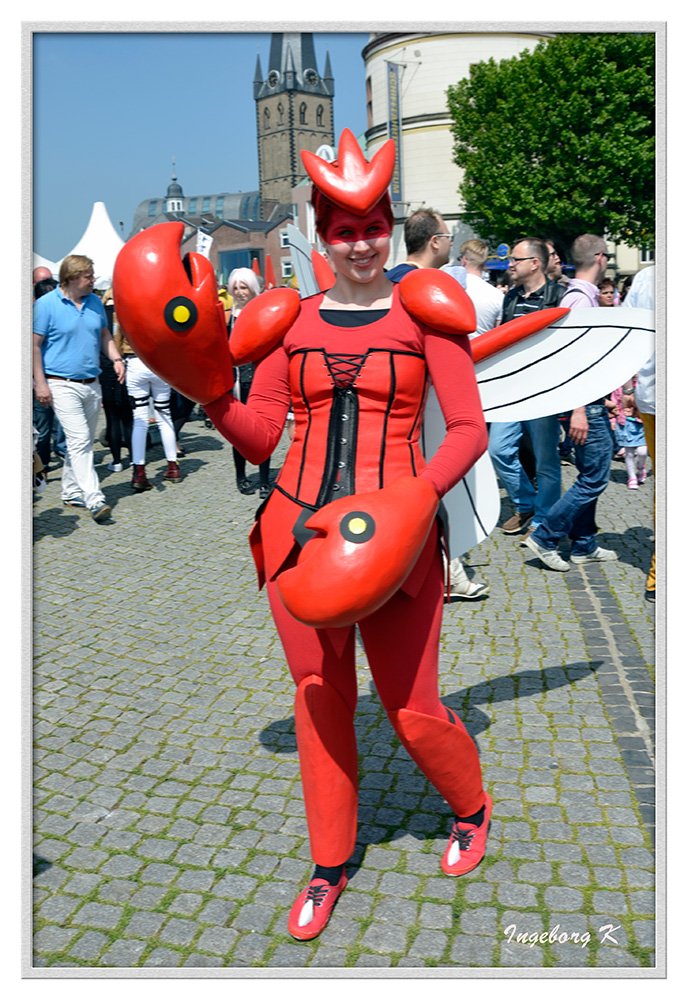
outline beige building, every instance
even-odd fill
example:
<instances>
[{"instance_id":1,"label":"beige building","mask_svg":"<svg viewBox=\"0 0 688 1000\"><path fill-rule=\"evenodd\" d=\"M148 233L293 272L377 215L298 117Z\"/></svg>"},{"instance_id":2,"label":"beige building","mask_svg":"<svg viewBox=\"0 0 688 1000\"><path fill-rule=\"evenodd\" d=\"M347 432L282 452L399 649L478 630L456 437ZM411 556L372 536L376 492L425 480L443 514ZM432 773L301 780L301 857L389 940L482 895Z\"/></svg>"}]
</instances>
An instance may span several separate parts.
<instances>
[{"instance_id":1,"label":"beige building","mask_svg":"<svg viewBox=\"0 0 688 1000\"><path fill-rule=\"evenodd\" d=\"M462 204L458 191L462 171L453 161L453 138L450 130L451 122L446 99L447 88L469 75L472 64L493 58L497 61L513 57L533 48L541 40L552 37L552 33L516 32L447 32L373 33L363 52L366 69L367 119L366 142L369 159L390 135L390 121L398 145L399 173L392 185L393 198L397 198L395 213L400 221L420 207L431 207L442 214L454 236L452 254L454 260L462 241L476 234L461 220ZM632 274L650 260L649 255L623 245L615 246L617 276ZM406 259L401 222L395 229L390 267Z\"/></svg>"}]
</instances>

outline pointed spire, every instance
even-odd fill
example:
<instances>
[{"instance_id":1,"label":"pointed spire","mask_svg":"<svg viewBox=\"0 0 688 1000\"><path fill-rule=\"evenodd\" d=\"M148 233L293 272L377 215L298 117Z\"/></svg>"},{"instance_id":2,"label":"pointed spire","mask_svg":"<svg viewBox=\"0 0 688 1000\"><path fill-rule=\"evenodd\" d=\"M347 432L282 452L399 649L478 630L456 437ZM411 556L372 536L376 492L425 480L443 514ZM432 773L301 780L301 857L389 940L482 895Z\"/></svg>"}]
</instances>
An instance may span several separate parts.
<instances>
[{"instance_id":1,"label":"pointed spire","mask_svg":"<svg viewBox=\"0 0 688 1000\"><path fill-rule=\"evenodd\" d=\"M333 80L333 76L331 67L329 49L326 53L326 58L323 79L327 81Z\"/></svg>"},{"instance_id":2,"label":"pointed spire","mask_svg":"<svg viewBox=\"0 0 688 1000\"><path fill-rule=\"evenodd\" d=\"M263 83L263 77L260 59L260 55L258 51L256 59L256 66L254 76L254 85Z\"/></svg>"}]
</instances>

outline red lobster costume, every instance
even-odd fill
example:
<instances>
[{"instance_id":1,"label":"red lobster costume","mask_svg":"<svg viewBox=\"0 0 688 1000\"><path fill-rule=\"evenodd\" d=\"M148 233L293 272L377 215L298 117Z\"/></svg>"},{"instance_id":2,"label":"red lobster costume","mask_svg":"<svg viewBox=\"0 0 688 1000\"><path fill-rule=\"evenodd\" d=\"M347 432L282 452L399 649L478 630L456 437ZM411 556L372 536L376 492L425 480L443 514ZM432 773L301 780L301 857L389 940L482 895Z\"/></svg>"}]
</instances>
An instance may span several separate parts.
<instances>
[{"instance_id":1,"label":"red lobster costume","mask_svg":"<svg viewBox=\"0 0 688 1000\"><path fill-rule=\"evenodd\" d=\"M343 865L353 852L356 834L358 762L353 720L356 701L355 624L359 628L375 685L393 728L407 751L458 817L442 865L446 874L459 875L478 865L484 851L492 801L483 789L477 749L459 719L439 701L437 682L439 641L445 583L437 509L442 496L457 483L486 449L487 435L467 333L474 329L474 307L456 280L438 271L415 271L394 287L391 310L361 325L343 324L343 316L321 314L322 293L301 302L293 289L276 289L256 298L243 310L233 332L231 356L208 261L194 253L179 261L182 225L171 222L136 235L119 253L113 289L119 320L138 352L177 389L202 403L218 430L253 464L263 462L278 444L290 404L295 415L295 434L273 492L261 510L251 535L252 551L296 685L295 722L310 841L317 874L294 904L288 927L294 938L309 939L320 933L346 880ZM385 196L393 164L393 143L387 143L368 165L350 132L343 133L336 165L305 152L304 162L318 191L346 210L364 216ZM444 443L427 465L418 444L429 378L435 387L448 427ZM259 359L250 398L244 406L231 393L232 364Z\"/></svg>"}]
</instances>

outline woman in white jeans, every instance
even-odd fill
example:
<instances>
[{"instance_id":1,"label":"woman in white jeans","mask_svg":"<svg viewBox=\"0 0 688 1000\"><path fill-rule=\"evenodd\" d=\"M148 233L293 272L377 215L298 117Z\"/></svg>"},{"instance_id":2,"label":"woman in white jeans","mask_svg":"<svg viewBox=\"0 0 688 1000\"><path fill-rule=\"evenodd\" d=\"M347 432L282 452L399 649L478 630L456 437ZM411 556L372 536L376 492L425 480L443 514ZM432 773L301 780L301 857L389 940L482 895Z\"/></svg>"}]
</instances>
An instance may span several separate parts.
<instances>
[{"instance_id":1,"label":"woman in white jeans","mask_svg":"<svg viewBox=\"0 0 688 1000\"><path fill-rule=\"evenodd\" d=\"M132 487L135 491L140 492L151 489L152 485L147 478L145 469L146 453L146 444L149 422L149 405L152 398L154 409L154 414L160 434L167 465L163 478L171 483L180 481L181 475L177 459L176 438L170 412L171 387L153 372L135 355L128 355L126 378L126 385L133 409L132 444L132 458L133 466Z\"/></svg>"}]
</instances>

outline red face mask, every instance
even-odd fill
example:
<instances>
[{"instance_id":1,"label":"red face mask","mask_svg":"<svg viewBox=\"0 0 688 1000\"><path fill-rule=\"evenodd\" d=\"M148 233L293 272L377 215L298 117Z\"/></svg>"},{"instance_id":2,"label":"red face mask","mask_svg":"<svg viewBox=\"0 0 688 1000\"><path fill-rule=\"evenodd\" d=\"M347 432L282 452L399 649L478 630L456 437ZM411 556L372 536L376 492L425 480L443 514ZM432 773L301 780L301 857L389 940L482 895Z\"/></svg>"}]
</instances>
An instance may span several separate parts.
<instances>
[{"instance_id":1,"label":"red face mask","mask_svg":"<svg viewBox=\"0 0 688 1000\"><path fill-rule=\"evenodd\" d=\"M365 216L359 216L342 209L335 209L331 214L325 232L321 234L325 242L330 245L341 243L351 243L366 242L382 238L390 238L390 225L382 208L377 207Z\"/></svg>"}]
</instances>

